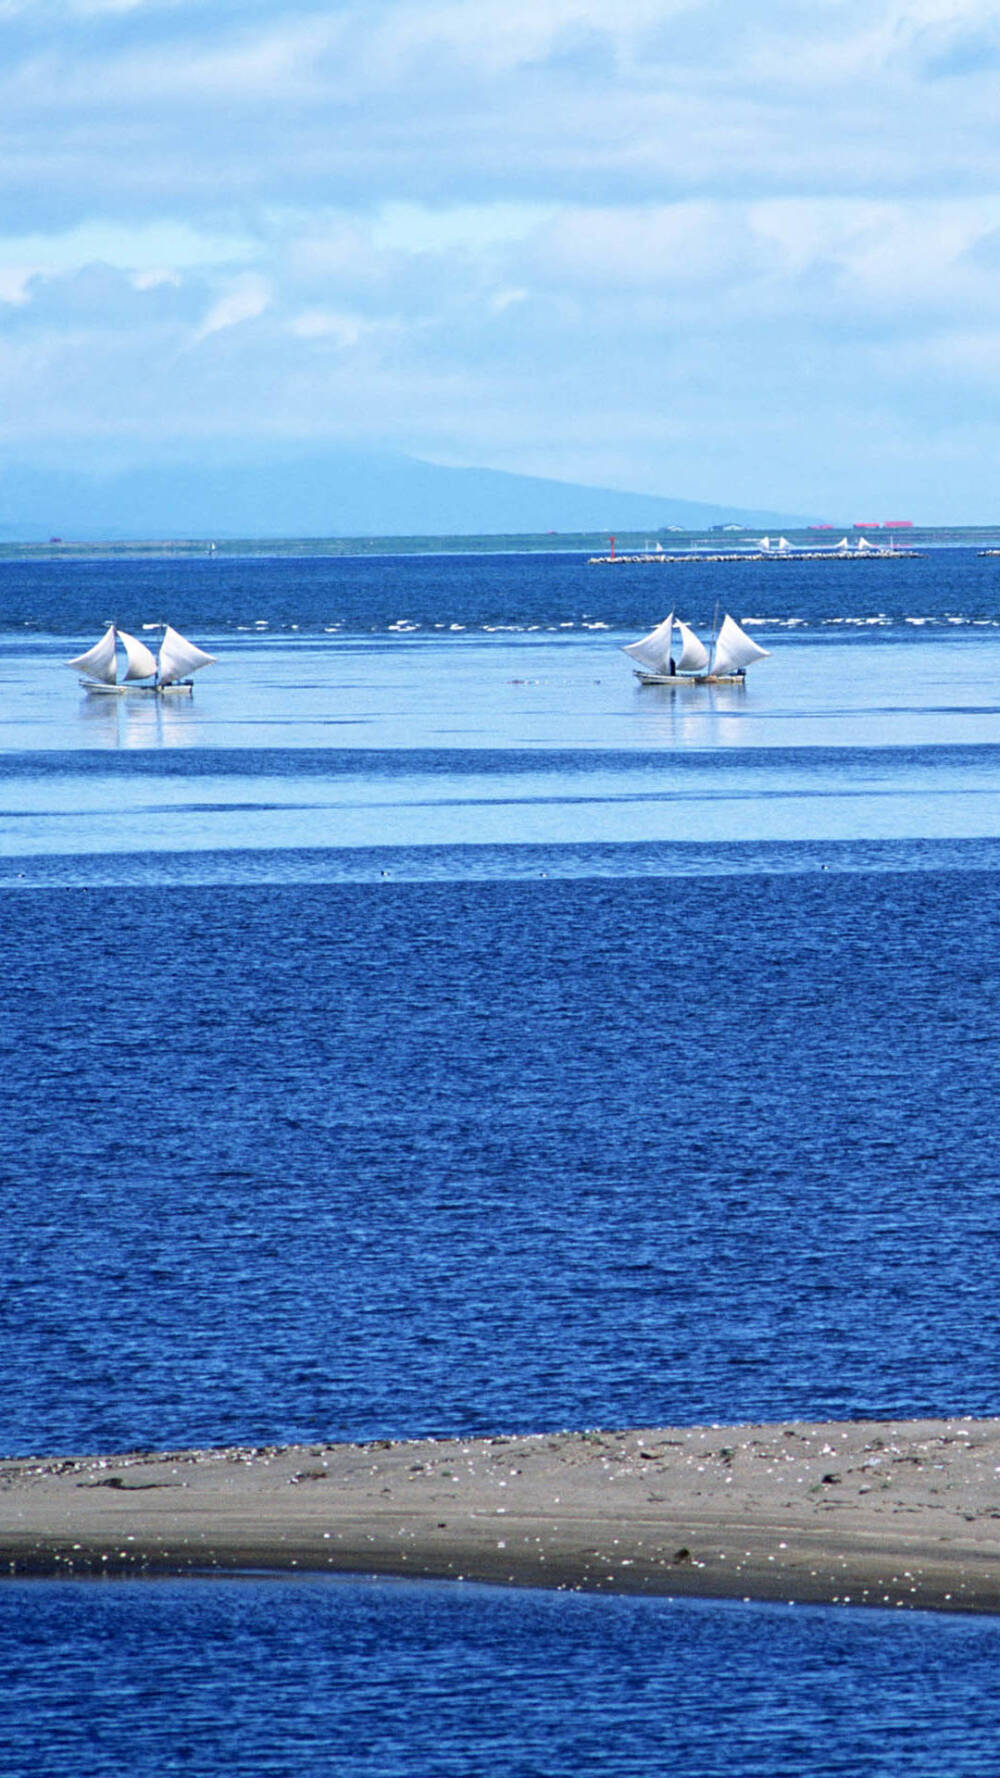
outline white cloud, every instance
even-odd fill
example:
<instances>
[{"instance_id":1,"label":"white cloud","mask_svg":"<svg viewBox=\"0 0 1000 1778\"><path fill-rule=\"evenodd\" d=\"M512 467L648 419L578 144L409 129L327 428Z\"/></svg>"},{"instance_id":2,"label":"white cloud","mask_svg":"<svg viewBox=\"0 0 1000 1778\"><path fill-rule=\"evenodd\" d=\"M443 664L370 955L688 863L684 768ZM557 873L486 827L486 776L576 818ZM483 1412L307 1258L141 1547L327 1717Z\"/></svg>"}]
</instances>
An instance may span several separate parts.
<instances>
[{"instance_id":1,"label":"white cloud","mask_svg":"<svg viewBox=\"0 0 1000 1778\"><path fill-rule=\"evenodd\" d=\"M28 286L32 273L31 268L17 267L0 267L0 302L16 305L20 305L28 301Z\"/></svg>"},{"instance_id":2,"label":"white cloud","mask_svg":"<svg viewBox=\"0 0 1000 1778\"><path fill-rule=\"evenodd\" d=\"M203 12L195 22L169 11L160 19L157 12L115 25L82 20L76 30L39 32L17 55L0 61L0 98L8 115L20 114L61 134L73 131L80 117L93 117L97 143L110 124L118 133L126 119L126 140L176 129L182 118L181 136L190 135L190 119L199 118L198 129L226 135L235 115L249 116L255 107L322 99L322 88L315 90L312 68L335 45L339 28L320 19L273 20L263 29L223 21L206 30ZM116 183L135 169L124 160L116 170Z\"/></svg>"},{"instance_id":3,"label":"white cloud","mask_svg":"<svg viewBox=\"0 0 1000 1778\"><path fill-rule=\"evenodd\" d=\"M176 271L160 268L134 273L131 279L132 287L138 291L144 291L156 289L166 285L179 288L182 280Z\"/></svg>"},{"instance_id":4,"label":"white cloud","mask_svg":"<svg viewBox=\"0 0 1000 1778\"><path fill-rule=\"evenodd\" d=\"M1000 397L1000 150L990 69L1000 58L995 0L778 0L743 8L724 0L300 0L286 11L269 0L234 0L223 10L180 0L0 0L0 292L6 330L0 400L27 436L98 423L109 432L323 437L335 427L461 461L775 504L812 505L834 458L865 460L866 437L899 440L911 415L915 448L984 435ZM968 412L960 429L947 409L956 391ZM761 441L749 468L739 457L749 433ZM983 455L963 471L986 478Z\"/></svg>"},{"instance_id":5,"label":"white cloud","mask_svg":"<svg viewBox=\"0 0 1000 1778\"><path fill-rule=\"evenodd\" d=\"M265 279L248 274L234 283L211 307L199 325L194 339L199 342L214 334L258 318L271 306L272 290Z\"/></svg>"},{"instance_id":6,"label":"white cloud","mask_svg":"<svg viewBox=\"0 0 1000 1778\"><path fill-rule=\"evenodd\" d=\"M347 348L357 345L362 338L373 330L373 324L356 315L319 310L309 310L296 315L289 324L289 331L298 338L306 341L317 340L327 341L338 347Z\"/></svg>"},{"instance_id":7,"label":"white cloud","mask_svg":"<svg viewBox=\"0 0 1000 1778\"><path fill-rule=\"evenodd\" d=\"M493 77L545 60L561 47L570 48L590 33L620 50L638 36L689 9L690 0L621 0L611 9L605 0L478 0L472 5L466 0L419 0L383 10L373 29L365 60L369 70L380 65L397 76L415 63L423 64L430 74L429 57L437 55Z\"/></svg>"},{"instance_id":8,"label":"white cloud","mask_svg":"<svg viewBox=\"0 0 1000 1778\"><path fill-rule=\"evenodd\" d=\"M495 313L501 314L506 310L526 302L530 300L530 291L523 287L518 287L497 290L490 298L490 306Z\"/></svg>"},{"instance_id":9,"label":"white cloud","mask_svg":"<svg viewBox=\"0 0 1000 1778\"><path fill-rule=\"evenodd\" d=\"M190 6L190 0L0 0L0 25L5 20L24 20L50 26L62 22L101 20L114 20L138 14L176 12Z\"/></svg>"},{"instance_id":10,"label":"white cloud","mask_svg":"<svg viewBox=\"0 0 1000 1778\"><path fill-rule=\"evenodd\" d=\"M375 250L419 252L473 251L526 238L552 217L552 205L503 202L435 206L399 202L381 205L370 226L370 241Z\"/></svg>"},{"instance_id":11,"label":"white cloud","mask_svg":"<svg viewBox=\"0 0 1000 1778\"><path fill-rule=\"evenodd\" d=\"M105 219L86 219L69 229L44 233L0 235L0 267L27 266L36 272L50 274L73 270L94 262L131 270L152 269L166 264L175 268L225 264L247 260L256 248L246 237L218 235L212 236L184 224L166 220L133 225Z\"/></svg>"},{"instance_id":12,"label":"white cloud","mask_svg":"<svg viewBox=\"0 0 1000 1778\"><path fill-rule=\"evenodd\" d=\"M587 208L578 206L565 208L549 230L535 242L535 259L549 281L554 277L563 284L596 285L615 290L685 286L745 275L751 245L743 206L703 203Z\"/></svg>"},{"instance_id":13,"label":"white cloud","mask_svg":"<svg viewBox=\"0 0 1000 1778\"><path fill-rule=\"evenodd\" d=\"M243 238L205 235L186 226L167 221L131 226L93 219L61 232L0 236L0 302L21 305L29 303L43 285L97 266L128 272L133 289L147 292L167 284L178 288L184 273L237 263L251 255L253 246Z\"/></svg>"}]
</instances>

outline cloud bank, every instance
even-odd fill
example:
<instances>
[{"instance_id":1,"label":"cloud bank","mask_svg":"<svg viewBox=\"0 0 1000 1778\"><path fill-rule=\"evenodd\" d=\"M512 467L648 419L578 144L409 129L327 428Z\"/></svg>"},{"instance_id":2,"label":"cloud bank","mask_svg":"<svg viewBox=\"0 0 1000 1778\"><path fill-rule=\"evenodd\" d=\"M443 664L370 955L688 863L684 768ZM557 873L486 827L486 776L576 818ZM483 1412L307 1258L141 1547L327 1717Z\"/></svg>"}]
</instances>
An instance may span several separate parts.
<instances>
[{"instance_id":1,"label":"cloud bank","mask_svg":"<svg viewBox=\"0 0 1000 1778\"><path fill-rule=\"evenodd\" d=\"M236 0L224 10L187 0L0 0L0 459L73 464L82 450L115 463L235 455L294 445L396 450L427 458L731 504L935 520L994 518L1000 355L1000 141L995 120L1000 20L979 0L752 0L743 8L708 0L377 0L280 8L267 0Z\"/></svg>"}]
</instances>

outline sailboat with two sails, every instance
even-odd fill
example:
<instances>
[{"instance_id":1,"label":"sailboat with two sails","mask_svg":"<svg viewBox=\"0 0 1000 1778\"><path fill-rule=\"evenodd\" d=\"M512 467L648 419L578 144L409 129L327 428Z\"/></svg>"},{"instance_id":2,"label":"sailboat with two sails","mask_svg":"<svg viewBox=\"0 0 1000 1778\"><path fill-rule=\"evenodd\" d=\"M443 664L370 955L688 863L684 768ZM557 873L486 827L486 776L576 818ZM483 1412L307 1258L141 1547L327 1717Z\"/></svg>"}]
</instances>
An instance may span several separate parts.
<instances>
[{"instance_id":1,"label":"sailboat with two sails","mask_svg":"<svg viewBox=\"0 0 1000 1778\"><path fill-rule=\"evenodd\" d=\"M192 694L192 674L217 660L165 623L157 655L144 643L112 623L97 643L84 653L65 664L81 674L80 684L91 695L120 695L129 693ZM124 670L119 678L119 642L124 653Z\"/></svg>"},{"instance_id":2,"label":"sailboat with two sails","mask_svg":"<svg viewBox=\"0 0 1000 1778\"><path fill-rule=\"evenodd\" d=\"M738 684L744 682L747 667L768 654L726 613L709 650L692 629L672 613L645 637L622 648L637 663L636 674L642 684Z\"/></svg>"}]
</instances>

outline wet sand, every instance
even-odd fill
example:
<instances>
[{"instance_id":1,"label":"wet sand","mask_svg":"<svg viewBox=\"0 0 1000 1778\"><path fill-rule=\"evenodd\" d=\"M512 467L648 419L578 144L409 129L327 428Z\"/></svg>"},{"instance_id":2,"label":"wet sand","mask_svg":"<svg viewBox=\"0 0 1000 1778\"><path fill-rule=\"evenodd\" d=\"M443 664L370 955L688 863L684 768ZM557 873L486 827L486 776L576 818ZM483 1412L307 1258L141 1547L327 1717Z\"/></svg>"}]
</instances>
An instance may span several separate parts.
<instances>
[{"instance_id":1,"label":"wet sand","mask_svg":"<svg viewBox=\"0 0 1000 1778\"><path fill-rule=\"evenodd\" d=\"M606 1431L352 1445L322 1444L0 1461L0 1573L20 1575L294 1570L463 1579L516 1585L989 1612L1000 1610L1000 1420L958 1419Z\"/></svg>"}]
</instances>

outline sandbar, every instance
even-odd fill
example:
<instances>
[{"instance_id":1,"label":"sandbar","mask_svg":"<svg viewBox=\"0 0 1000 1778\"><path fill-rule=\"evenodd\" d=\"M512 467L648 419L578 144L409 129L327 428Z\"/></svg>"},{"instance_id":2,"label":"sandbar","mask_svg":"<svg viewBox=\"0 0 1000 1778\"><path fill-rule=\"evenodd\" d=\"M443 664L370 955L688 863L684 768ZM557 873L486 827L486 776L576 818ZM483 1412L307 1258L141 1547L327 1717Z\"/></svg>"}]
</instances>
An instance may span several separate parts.
<instances>
[{"instance_id":1,"label":"sandbar","mask_svg":"<svg viewBox=\"0 0 1000 1778\"><path fill-rule=\"evenodd\" d=\"M0 1576L326 1572L419 1577L554 1588L978 1612L1000 1611L1000 1419L950 1419L712 1426L226 1448L0 1460Z\"/></svg>"}]
</instances>

